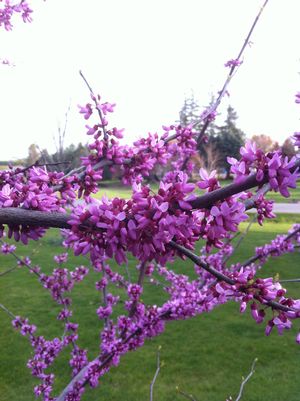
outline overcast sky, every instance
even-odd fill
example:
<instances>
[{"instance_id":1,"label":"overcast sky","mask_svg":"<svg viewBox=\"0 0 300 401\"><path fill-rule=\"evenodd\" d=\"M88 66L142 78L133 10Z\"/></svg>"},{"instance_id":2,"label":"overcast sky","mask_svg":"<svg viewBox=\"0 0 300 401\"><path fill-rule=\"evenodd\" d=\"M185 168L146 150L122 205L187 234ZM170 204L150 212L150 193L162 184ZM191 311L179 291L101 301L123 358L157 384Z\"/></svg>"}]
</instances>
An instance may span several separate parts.
<instances>
[{"instance_id":1,"label":"overcast sky","mask_svg":"<svg viewBox=\"0 0 300 401\"><path fill-rule=\"evenodd\" d=\"M159 131L162 124L171 124L176 120L185 97L192 92L203 107L209 102L211 95L220 89L228 71L223 65L228 59L235 58L263 1L259 0L86 0L82 1L70 0L31 0L34 21L30 24L16 23L13 32L0 31L0 57L10 59L16 67L0 66L0 82L1 136L0 159L14 159L26 156L31 142L51 151L55 150L53 138L57 133L57 126L64 123L64 115L70 103L71 107L66 143L86 142L84 121L78 114L77 104L85 104L89 99L88 91L78 73L81 68L97 94L101 93L104 100L118 103L113 121L119 128L125 128L126 141L130 141L149 132ZM294 104L294 95L300 88L300 37L299 26L300 0L270 0L252 37L252 44L245 53L244 61L229 87L230 97L224 100L223 109L230 103L236 110L239 116L238 125L249 136L256 134L265 134L282 143L284 139L300 128L300 107Z\"/></svg>"}]
</instances>

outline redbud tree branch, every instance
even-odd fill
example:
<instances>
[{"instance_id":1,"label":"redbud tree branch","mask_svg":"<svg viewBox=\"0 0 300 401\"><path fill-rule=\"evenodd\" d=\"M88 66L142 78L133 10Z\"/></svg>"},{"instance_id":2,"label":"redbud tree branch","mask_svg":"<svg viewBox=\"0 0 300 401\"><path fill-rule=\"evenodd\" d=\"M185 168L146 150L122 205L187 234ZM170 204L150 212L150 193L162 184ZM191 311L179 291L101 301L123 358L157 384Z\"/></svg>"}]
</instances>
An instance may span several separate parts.
<instances>
[{"instance_id":1,"label":"redbud tree branch","mask_svg":"<svg viewBox=\"0 0 300 401\"><path fill-rule=\"evenodd\" d=\"M216 111L220 104L222 99L226 93L229 84L239 64L233 64L230 69L229 73L218 96L216 100L211 107L207 112L205 117L193 123L193 127L197 125L204 119L204 124L199 134L197 139L198 143L201 142L202 138L206 131L211 121L209 117L210 114ZM239 52L237 57L235 61L240 61L243 54L246 48L250 41L251 36L264 9L268 2L268 0L265 0L250 29L242 47ZM82 72L83 71L79 71L80 76L81 76L90 92L92 98L96 106L101 123L104 135L105 142L107 139L107 132L105 127L104 120L101 110L97 107L97 103L95 95L93 90L91 86ZM96 170L105 165L111 165L113 162L103 159L93 167ZM81 178L85 175L84 166L82 166L76 169L75 169L68 173L65 177L81 171ZM177 138L178 134L175 134L168 137L165 141L165 144ZM59 190L62 186L56 186L54 190ZM188 158L184 161L184 166L187 162Z\"/></svg>"},{"instance_id":2,"label":"redbud tree branch","mask_svg":"<svg viewBox=\"0 0 300 401\"><path fill-rule=\"evenodd\" d=\"M264 257L266 256L264 255L255 255L251 257L242 264L241 267L245 267L251 264ZM298 228L286 236L284 240L287 241L290 239L299 232L300 232L300 228ZM274 249L273 249L269 251L269 253L273 252L271 251L276 249Z\"/></svg>"},{"instance_id":3,"label":"redbud tree branch","mask_svg":"<svg viewBox=\"0 0 300 401\"><path fill-rule=\"evenodd\" d=\"M255 358L252 364L251 369L249 373L246 378L243 378L240 388L239 393L235 401L240 401L242 396L245 385L250 379L255 372L255 367L256 363L258 360L259 359Z\"/></svg>"},{"instance_id":4,"label":"redbud tree branch","mask_svg":"<svg viewBox=\"0 0 300 401\"><path fill-rule=\"evenodd\" d=\"M20 225L36 227L44 227L48 228L52 227L57 228L72 228L68 223L69 215L67 214L56 212L47 212L9 207L7 208L0 208L0 224L7 224L12 226L16 225L16 226ZM262 181L258 181L254 173L241 182L237 183L233 183L224 187L211 192L206 193L189 202L193 209L210 209L216 202L221 201L231 196L250 189L267 183L268 178L266 173ZM295 166L289 171L294 172L300 165L300 158L295 164ZM250 209L253 205L249 205Z\"/></svg>"},{"instance_id":5,"label":"redbud tree branch","mask_svg":"<svg viewBox=\"0 0 300 401\"><path fill-rule=\"evenodd\" d=\"M16 319L16 316L8 309L2 304L0 302L0 308L8 314L12 319Z\"/></svg>"},{"instance_id":6,"label":"redbud tree branch","mask_svg":"<svg viewBox=\"0 0 300 401\"><path fill-rule=\"evenodd\" d=\"M227 88L235 72L238 67L238 63L234 63L231 68L217 99L208 111L206 115L209 117L210 114L215 112L220 104L222 99L227 91ZM236 59L237 62L240 61L243 54L246 48L250 41L251 36L255 28L262 13L268 2L268 0L265 1L255 19L246 38L242 47ZM211 118L206 118L203 126L198 137L198 143L200 142L208 127L211 122ZM193 126L197 125L200 121L196 121Z\"/></svg>"},{"instance_id":7,"label":"redbud tree branch","mask_svg":"<svg viewBox=\"0 0 300 401\"><path fill-rule=\"evenodd\" d=\"M107 141L108 137L107 131L106 131L104 118L101 110L98 106L96 98L92 89L86 78L82 72L83 71L79 71L80 76L81 76L88 88L90 92L92 98L94 102L101 122L101 127L103 131L104 135L104 140Z\"/></svg>"},{"instance_id":8,"label":"redbud tree branch","mask_svg":"<svg viewBox=\"0 0 300 401\"><path fill-rule=\"evenodd\" d=\"M160 346L157 352L157 367L153 378L150 384L150 401L153 401L153 391L155 383L161 368L160 355Z\"/></svg>"},{"instance_id":9,"label":"redbud tree branch","mask_svg":"<svg viewBox=\"0 0 300 401\"><path fill-rule=\"evenodd\" d=\"M186 256L196 264L217 278L218 281L223 281L230 285L235 285L236 281L222 273L210 266L206 263L201 260L202 259L189 250L173 241L169 241L169 245L181 253ZM275 301L263 300L263 301L258 297L254 295L254 298L260 302L273 308L274 309L281 310L286 312L288 311L292 311L293 309L279 303ZM295 232L292 234L294 235L297 233ZM242 291L242 288L239 290Z\"/></svg>"}]
</instances>

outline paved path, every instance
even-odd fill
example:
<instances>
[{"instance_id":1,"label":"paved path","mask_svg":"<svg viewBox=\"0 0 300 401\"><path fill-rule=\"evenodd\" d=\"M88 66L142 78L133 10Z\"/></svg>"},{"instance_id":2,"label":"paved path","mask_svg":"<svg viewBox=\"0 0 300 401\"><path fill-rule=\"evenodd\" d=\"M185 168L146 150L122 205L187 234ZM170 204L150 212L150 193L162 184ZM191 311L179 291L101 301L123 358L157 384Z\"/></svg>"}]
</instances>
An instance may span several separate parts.
<instances>
[{"instance_id":1,"label":"paved path","mask_svg":"<svg viewBox=\"0 0 300 401\"><path fill-rule=\"evenodd\" d=\"M300 203L275 203L274 205L274 209L273 209L275 213L291 213L300 214Z\"/></svg>"},{"instance_id":2,"label":"paved path","mask_svg":"<svg viewBox=\"0 0 300 401\"><path fill-rule=\"evenodd\" d=\"M276 213L285 213L296 214L300 214L300 203L274 203L273 211ZM248 210L251 212L255 212L257 210L253 209Z\"/></svg>"}]
</instances>

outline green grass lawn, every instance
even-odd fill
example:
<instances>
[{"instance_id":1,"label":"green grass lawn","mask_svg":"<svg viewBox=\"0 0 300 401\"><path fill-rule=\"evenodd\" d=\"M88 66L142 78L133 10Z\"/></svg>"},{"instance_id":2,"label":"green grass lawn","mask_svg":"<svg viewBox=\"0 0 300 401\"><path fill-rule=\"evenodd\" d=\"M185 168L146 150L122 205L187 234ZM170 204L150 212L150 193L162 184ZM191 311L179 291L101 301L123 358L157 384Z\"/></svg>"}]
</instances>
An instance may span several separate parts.
<instances>
[{"instance_id":1,"label":"green grass lawn","mask_svg":"<svg viewBox=\"0 0 300 401\"><path fill-rule=\"evenodd\" d=\"M161 357L164 363L154 389L154 401L175 401L185 399L176 392L176 386L193 395L199 400L214 401L224 400L231 394L235 400L242 376L246 376L254 358L258 358L255 374L245 388L243 401L299 401L300 387L299 377L300 365L300 348L294 342L299 323L290 331L279 337L275 331L268 337L264 336L264 325L257 325L247 312L240 316L238 304L229 303L191 320L169 323L164 334L146 343L144 347L123 357L119 367L113 369L104 377L96 390L88 390L82 399L86 401L106 400L111 401L149 401L149 386L156 368L156 353L158 346L162 346ZM51 338L62 335L62 325L56 318L58 307L34 277L23 268L19 268L0 278L0 302L7 306L15 314L29 317L30 321L38 326L38 334ZM25 364L32 352L27 340L12 329L9 317L0 309L0 401L30 401L35 399L32 390L36 380L32 378ZM74 321L78 321L80 325L80 345L88 348L90 358L96 357L99 347L99 332L101 324L97 319L95 311L99 304L99 293L94 290L94 283L98 278L96 273L91 272L87 278L74 289L73 294ZM256 224L252 225L250 233L234 256L234 261L247 259L252 254L255 247L269 241L279 233L284 233L295 222L300 223L300 216L280 215L276 221L266 223L263 229ZM59 234L53 229L39 244L32 242L28 248L19 246L18 255L25 255L34 251L32 257L33 263L38 263L46 274L53 268L53 255L61 252ZM265 277L279 273L281 278L300 277L300 253L295 253L271 260L259 274ZM58 379L57 390L61 390L68 379L69 371L67 363L69 349L55 362L54 369ZM158 287L146 283L144 298L145 302L162 303L165 296ZM172 267L177 272L192 273L192 264L178 260ZM0 272L15 264L10 256L0 256ZM70 256L68 268L88 263L86 259ZM300 284L290 284L288 288L291 296L300 298ZM131 274L135 278L135 261L131 258L128 263ZM240 227L245 230L246 222ZM123 273L125 267L118 267Z\"/></svg>"},{"instance_id":2,"label":"green grass lawn","mask_svg":"<svg viewBox=\"0 0 300 401\"><path fill-rule=\"evenodd\" d=\"M99 191L96 195L92 195L99 199L104 195L110 198L116 197L125 198L125 199L130 197L132 193L131 187L122 185L120 182L116 181L110 182L105 182L102 188L100 183ZM278 203L287 203L300 202L300 181L298 187L295 189L290 189L291 196L288 198L283 197L279 192L275 193L276 192L270 192L266 194L267 199L272 199ZM151 183L151 187L154 192L156 192L158 188L158 183ZM220 185L224 186L229 184L233 182L228 180L223 180ZM196 191L200 195L204 193L200 189Z\"/></svg>"}]
</instances>

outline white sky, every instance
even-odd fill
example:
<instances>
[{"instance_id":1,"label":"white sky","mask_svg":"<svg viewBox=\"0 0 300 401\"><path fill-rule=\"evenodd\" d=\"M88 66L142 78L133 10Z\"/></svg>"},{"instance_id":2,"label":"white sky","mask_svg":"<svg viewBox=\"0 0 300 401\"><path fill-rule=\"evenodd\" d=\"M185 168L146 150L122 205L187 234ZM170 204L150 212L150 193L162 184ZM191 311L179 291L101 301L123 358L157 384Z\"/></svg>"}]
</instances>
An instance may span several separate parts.
<instances>
[{"instance_id":1,"label":"white sky","mask_svg":"<svg viewBox=\"0 0 300 401\"><path fill-rule=\"evenodd\" d=\"M159 130L162 124L171 124L176 120L184 99L192 90L201 105L205 106L210 100L210 96L221 88L227 73L224 63L229 59L235 58L263 1L259 0L143 0L46 0L31 0L34 21L30 24L16 23L13 32L0 31L0 57L9 59L15 63L15 67L0 66L0 124L1 136L0 159L14 159L26 156L30 143L35 143L51 152L55 150L53 136L57 134L58 123L63 124L65 111L71 101L71 108L66 143L86 142L85 122L78 114L77 104L85 104L89 99L88 91L78 73L81 68L97 94L100 93L105 101L117 102L113 124L126 129L125 134L128 142L147 133ZM300 90L300 33L299 28L300 0L270 0L252 37L252 46L247 49L244 61L229 87L230 98L225 100L223 108L230 102L239 115L238 125L250 136L263 133L282 143L284 139L300 128L300 109L294 102L294 94Z\"/></svg>"}]
</instances>

